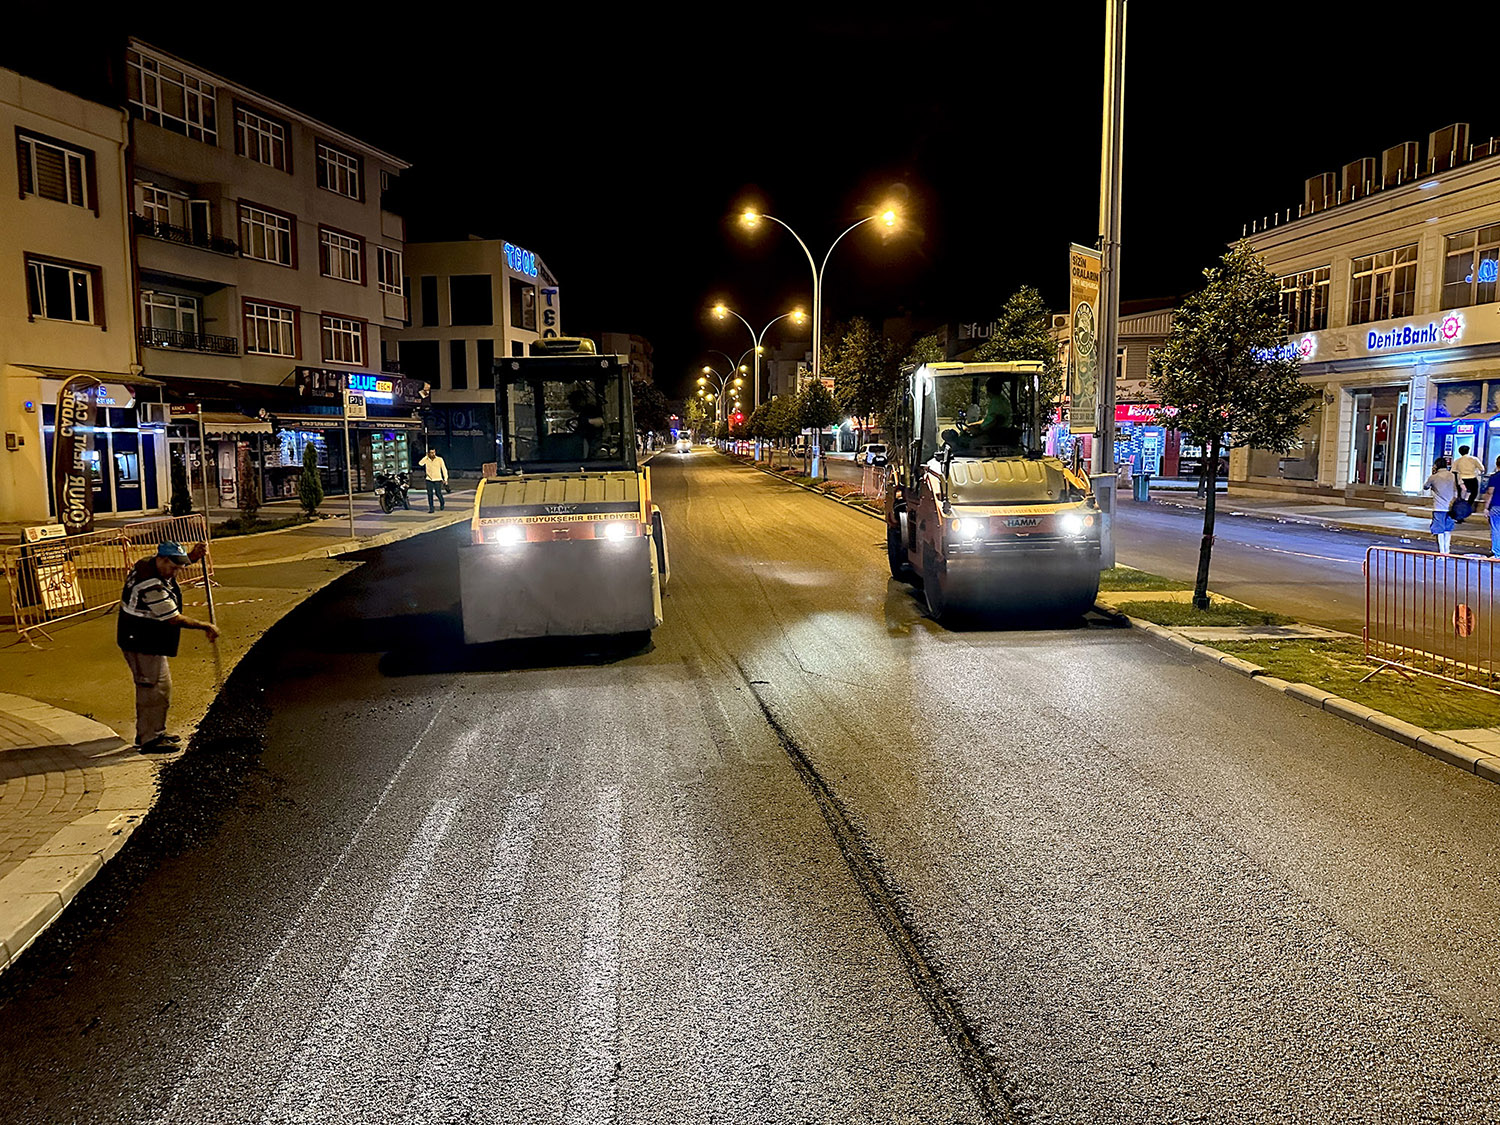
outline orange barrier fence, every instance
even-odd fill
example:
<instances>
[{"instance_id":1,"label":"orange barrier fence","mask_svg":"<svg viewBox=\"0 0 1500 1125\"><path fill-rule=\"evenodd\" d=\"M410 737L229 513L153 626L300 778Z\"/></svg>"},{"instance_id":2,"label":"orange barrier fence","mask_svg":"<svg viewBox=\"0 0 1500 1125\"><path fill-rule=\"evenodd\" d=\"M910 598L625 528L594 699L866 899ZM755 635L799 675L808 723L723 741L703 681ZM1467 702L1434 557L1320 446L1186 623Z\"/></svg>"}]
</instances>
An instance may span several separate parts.
<instances>
[{"instance_id":1,"label":"orange barrier fence","mask_svg":"<svg viewBox=\"0 0 1500 1125\"><path fill-rule=\"evenodd\" d=\"M1498 586L1500 562L1476 555L1446 555L1405 549L1369 547L1364 565L1366 592L1364 648L1366 658L1379 666L1370 675L1388 667L1426 675L1500 694L1500 673L1496 669Z\"/></svg>"},{"instance_id":2,"label":"orange barrier fence","mask_svg":"<svg viewBox=\"0 0 1500 1125\"><path fill-rule=\"evenodd\" d=\"M45 626L61 623L95 610L107 609L117 603L127 574L138 560L155 555L160 541L175 541L187 548L198 542L208 542L207 521L201 514L142 521L100 531L0 548L0 565L4 569L10 602L10 610L17 633L30 642L32 632L46 635ZM178 581L182 584L203 584L207 590L212 618L212 553L206 553L201 563L179 570Z\"/></svg>"}]
</instances>

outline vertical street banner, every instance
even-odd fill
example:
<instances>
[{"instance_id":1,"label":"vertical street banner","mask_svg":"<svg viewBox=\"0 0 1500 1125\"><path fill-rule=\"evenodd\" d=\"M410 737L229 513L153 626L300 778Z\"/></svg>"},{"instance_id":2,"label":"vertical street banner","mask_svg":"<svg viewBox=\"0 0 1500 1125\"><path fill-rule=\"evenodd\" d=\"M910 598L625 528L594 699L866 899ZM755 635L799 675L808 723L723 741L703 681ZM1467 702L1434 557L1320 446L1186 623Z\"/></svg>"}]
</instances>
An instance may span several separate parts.
<instances>
[{"instance_id":1,"label":"vertical street banner","mask_svg":"<svg viewBox=\"0 0 1500 1125\"><path fill-rule=\"evenodd\" d=\"M58 519L69 535L92 531L94 514L91 451L95 425L97 402L96 396L101 384L96 377L76 373L66 380L59 389L56 409L53 473Z\"/></svg>"},{"instance_id":2,"label":"vertical street banner","mask_svg":"<svg viewBox=\"0 0 1500 1125\"><path fill-rule=\"evenodd\" d=\"M560 292L557 286L542 287L537 291L540 305L539 333L542 338L558 337L560 330Z\"/></svg>"},{"instance_id":3,"label":"vertical street banner","mask_svg":"<svg viewBox=\"0 0 1500 1125\"><path fill-rule=\"evenodd\" d=\"M1095 433L1097 422L1098 387L1100 365L1097 340L1102 257L1099 251L1074 244L1070 246L1070 365L1068 371L1068 391L1071 399L1070 429L1073 434Z\"/></svg>"}]
</instances>

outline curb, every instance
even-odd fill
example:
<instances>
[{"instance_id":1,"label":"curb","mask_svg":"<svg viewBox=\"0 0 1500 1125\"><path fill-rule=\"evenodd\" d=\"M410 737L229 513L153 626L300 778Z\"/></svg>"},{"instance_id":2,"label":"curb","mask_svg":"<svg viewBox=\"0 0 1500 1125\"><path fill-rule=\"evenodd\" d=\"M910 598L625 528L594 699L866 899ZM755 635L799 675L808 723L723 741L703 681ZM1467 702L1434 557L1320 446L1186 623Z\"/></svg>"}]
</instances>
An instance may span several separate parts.
<instances>
[{"instance_id":1,"label":"curb","mask_svg":"<svg viewBox=\"0 0 1500 1125\"><path fill-rule=\"evenodd\" d=\"M110 767L97 807L58 830L46 844L0 880L0 974L10 967L121 849L155 807L159 768L188 753L198 727L218 698L217 691L181 717L181 726L193 729L177 753L133 758ZM428 524L414 534L391 533L335 549L322 549L289 559L231 564L240 567L334 557L435 531L470 518L467 512L448 521ZM348 569L327 576L261 631L241 653L225 662L219 690L270 631L325 588L349 573Z\"/></svg>"},{"instance_id":2,"label":"curb","mask_svg":"<svg viewBox=\"0 0 1500 1125\"><path fill-rule=\"evenodd\" d=\"M827 498L849 509L858 511L884 523L885 519L883 513L871 509L862 504L851 502L830 494L820 489L794 481L771 469L764 468L752 461L745 461L728 454L720 454L730 459L799 489Z\"/></svg>"},{"instance_id":3,"label":"curb","mask_svg":"<svg viewBox=\"0 0 1500 1125\"><path fill-rule=\"evenodd\" d=\"M1500 757L1489 755L1450 738L1307 684L1289 682L1271 675L1266 669L1207 645L1193 641L1164 626L1133 617L1112 606L1100 603L1098 608L1125 619L1130 625L1203 661L1221 665L1290 698L1334 715L1491 782L1500 783Z\"/></svg>"},{"instance_id":4,"label":"curb","mask_svg":"<svg viewBox=\"0 0 1500 1125\"><path fill-rule=\"evenodd\" d=\"M300 554L268 559L238 562L215 563L215 571L267 565L293 563L328 558L339 558L343 556L405 540L433 531L441 530L469 520L473 514L470 510L426 522L419 531L409 532L404 529L396 529L373 537L342 541L335 546L314 548Z\"/></svg>"}]
</instances>

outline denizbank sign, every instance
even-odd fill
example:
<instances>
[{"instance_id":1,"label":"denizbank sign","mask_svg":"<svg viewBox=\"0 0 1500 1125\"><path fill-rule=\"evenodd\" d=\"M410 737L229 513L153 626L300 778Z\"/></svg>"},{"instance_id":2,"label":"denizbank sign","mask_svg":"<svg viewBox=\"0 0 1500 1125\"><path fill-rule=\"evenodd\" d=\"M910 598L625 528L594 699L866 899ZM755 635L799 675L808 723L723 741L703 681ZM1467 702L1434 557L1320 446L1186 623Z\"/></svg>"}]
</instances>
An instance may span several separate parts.
<instances>
[{"instance_id":1,"label":"denizbank sign","mask_svg":"<svg viewBox=\"0 0 1500 1125\"><path fill-rule=\"evenodd\" d=\"M1464 325L1462 317L1457 312L1447 314L1440 320L1398 326L1390 329L1369 331L1366 336L1366 351L1371 354L1384 354L1415 347L1445 347L1457 343L1462 337Z\"/></svg>"}]
</instances>

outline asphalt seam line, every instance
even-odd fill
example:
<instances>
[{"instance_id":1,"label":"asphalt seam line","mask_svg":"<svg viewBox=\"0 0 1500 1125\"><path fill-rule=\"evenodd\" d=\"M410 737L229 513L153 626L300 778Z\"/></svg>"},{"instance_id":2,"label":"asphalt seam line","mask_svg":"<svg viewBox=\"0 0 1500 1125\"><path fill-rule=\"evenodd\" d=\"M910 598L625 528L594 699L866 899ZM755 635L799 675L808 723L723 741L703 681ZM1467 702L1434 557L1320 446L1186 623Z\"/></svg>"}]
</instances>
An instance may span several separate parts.
<instances>
[{"instance_id":1,"label":"asphalt seam line","mask_svg":"<svg viewBox=\"0 0 1500 1125\"><path fill-rule=\"evenodd\" d=\"M782 724L737 658L734 665L797 773L810 792L860 892L871 907L878 922L964 1074L985 1118L1000 1125L1013 1125L1017 1120L1010 1096L1015 1087L983 1050L976 1027L923 951L917 935L887 883L880 861L863 841L839 801L798 742Z\"/></svg>"}]
</instances>

